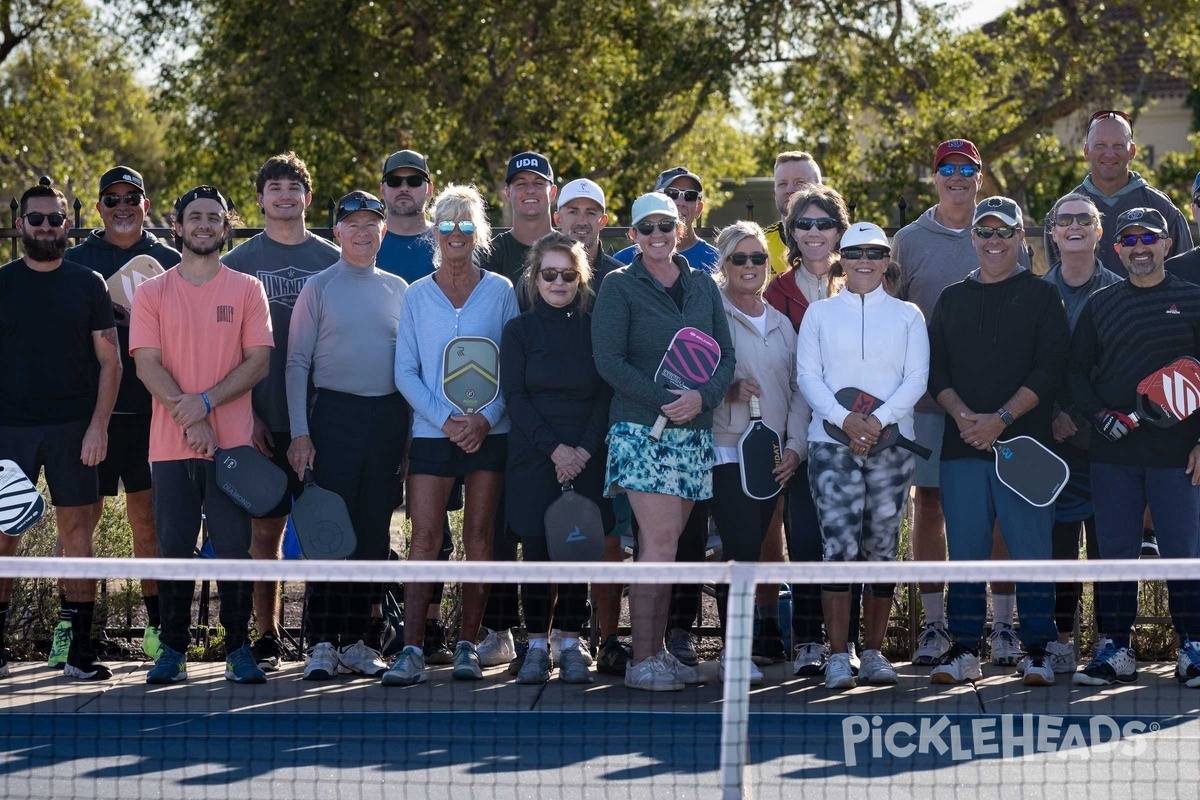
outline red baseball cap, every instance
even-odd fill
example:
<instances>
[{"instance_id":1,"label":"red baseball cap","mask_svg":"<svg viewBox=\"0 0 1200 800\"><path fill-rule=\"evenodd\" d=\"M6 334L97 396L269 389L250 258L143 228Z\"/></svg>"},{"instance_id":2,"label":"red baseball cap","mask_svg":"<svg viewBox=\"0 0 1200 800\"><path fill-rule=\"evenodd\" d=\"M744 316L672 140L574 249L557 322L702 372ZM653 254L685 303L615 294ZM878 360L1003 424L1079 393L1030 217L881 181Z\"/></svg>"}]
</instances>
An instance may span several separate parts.
<instances>
[{"instance_id":1,"label":"red baseball cap","mask_svg":"<svg viewBox=\"0 0 1200 800\"><path fill-rule=\"evenodd\" d=\"M937 147L933 168L939 167L946 158L955 153L966 156L976 166L982 168L982 162L977 148L973 142L965 139L952 139L943 142Z\"/></svg>"}]
</instances>

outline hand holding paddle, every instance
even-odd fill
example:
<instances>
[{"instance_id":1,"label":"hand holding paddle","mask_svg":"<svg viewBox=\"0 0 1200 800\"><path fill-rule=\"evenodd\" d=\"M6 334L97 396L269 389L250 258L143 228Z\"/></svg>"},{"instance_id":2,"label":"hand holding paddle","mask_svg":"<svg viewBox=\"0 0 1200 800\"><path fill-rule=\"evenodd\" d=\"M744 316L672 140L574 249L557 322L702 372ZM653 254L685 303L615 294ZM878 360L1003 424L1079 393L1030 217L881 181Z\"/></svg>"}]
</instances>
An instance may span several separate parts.
<instances>
[{"instance_id":1,"label":"hand holding paddle","mask_svg":"<svg viewBox=\"0 0 1200 800\"><path fill-rule=\"evenodd\" d=\"M650 441L658 441L669 418L677 424L681 424L695 417L702 409L704 403L698 393L693 391L709 382L721 359L720 345L712 337L696 328L688 327L680 330L675 334L654 375L654 383L679 395L679 399L662 406L662 414L657 419L649 434Z\"/></svg>"},{"instance_id":2,"label":"hand holding paddle","mask_svg":"<svg viewBox=\"0 0 1200 800\"><path fill-rule=\"evenodd\" d=\"M185 429L185 438L189 447L198 454L207 458L214 457L217 446L215 433L205 419Z\"/></svg>"},{"instance_id":3,"label":"hand holding paddle","mask_svg":"<svg viewBox=\"0 0 1200 800\"><path fill-rule=\"evenodd\" d=\"M293 438L287 452L288 461L298 477L303 475L314 466L315 450L310 435L302 435Z\"/></svg>"},{"instance_id":4,"label":"hand holding paddle","mask_svg":"<svg viewBox=\"0 0 1200 800\"><path fill-rule=\"evenodd\" d=\"M896 424L890 424L878 430L874 427L879 421L869 422L874 411L883 405L885 401L855 387L847 387L837 391L834 396L836 401L854 415L861 418L864 424L870 430L863 430L852 425L852 429L859 430L859 438L854 440L859 446L866 445L867 455L876 453L889 447L898 446L926 459L931 457L932 451L901 435ZM834 441L844 444L854 450L849 434L826 419L823 423L826 432ZM871 441L872 435L877 437L872 445Z\"/></svg>"}]
</instances>

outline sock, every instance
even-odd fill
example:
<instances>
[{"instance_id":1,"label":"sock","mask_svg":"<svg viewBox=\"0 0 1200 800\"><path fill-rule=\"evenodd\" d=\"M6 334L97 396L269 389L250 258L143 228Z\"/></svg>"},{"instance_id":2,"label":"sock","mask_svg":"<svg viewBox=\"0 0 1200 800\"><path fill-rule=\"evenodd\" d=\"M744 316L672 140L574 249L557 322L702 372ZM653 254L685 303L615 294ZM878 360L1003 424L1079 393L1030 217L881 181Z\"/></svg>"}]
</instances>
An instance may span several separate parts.
<instances>
[{"instance_id":1,"label":"sock","mask_svg":"<svg viewBox=\"0 0 1200 800\"><path fill-rule=\"evenodd\" d=\"M539 649L544 651L548 651L548 639L544 637L529 637L529 649Z\"/></svg>"},{"instance_id":2,"label":"sock","mask_svg":"<svg viewBox=\"0 0 1200 800\"><path fill-rule=\"evenodd\" d=\"M156 595L142 597L147 614L147 624L152 627L161 627L161 621L159 605L159 597Z\"/></svg>"},{"instance_id":3,"label":"sock","mask_svg":"<svg viewBox=\"0 0 1200 800\"><path fill-rule=\"evenodd\" d=\"M993 594L992 598L993 606L993 628L997 624L1003 624L1011 627L1014 620L1016 601L1015 595L1004 594L1006 595Z\"/></svg>"},{"instance_id":4,"label":"sock","mask_svg":"<svg viewBox=\"0 0 1200 800\"><path fill-rule=\"evenodd\" d=\"M69 602L67 606L73 606L72 629L72 641L68 659L89 657L91 652L91 635L95 604L94 602Z\"/></svg>"},{"instance_id":5,"label":"sock","mask_svg":"<svg viewBox=\"0 0 1200 800\"><path fill-rule=\"evenodd\" d=\"M561 649L566 650L574 648L578 648L580 639L577 637L567 637L563 636L561 643Z\"/></svg>"},{"instance_id":6,"label":"sock","mask_svg":"<svg viewBox=\"0 0 1200 800\"><path fill-rule=\"evenodd\" d=\"M58 616L58 623L61 624L65 622L69 624L72 622L74 615L72 610L65 605L66 601L64 600Z\"/></svg>"},{"instance_id":7,"label":"sock","mask_svg":"<svg viewBox=\"0 0 1200 800\"><path fill-rule=\"evenodd\" d=\"M944 607L944 590L938 590L929 592L920 592L921 601L924 612L926 624L939 623L945 624Z\"/></svg>"},{"instance_id":8,"label":"sock","mask_svg":"<svg viewBox=\"0 0 1200 800\"><path fill-rule=\"evenodd\" d=\"M0 651L4 651L3 642L4 635L9 614L9 601L4 601L0 603Z\"/></svg>"}]
</instances>

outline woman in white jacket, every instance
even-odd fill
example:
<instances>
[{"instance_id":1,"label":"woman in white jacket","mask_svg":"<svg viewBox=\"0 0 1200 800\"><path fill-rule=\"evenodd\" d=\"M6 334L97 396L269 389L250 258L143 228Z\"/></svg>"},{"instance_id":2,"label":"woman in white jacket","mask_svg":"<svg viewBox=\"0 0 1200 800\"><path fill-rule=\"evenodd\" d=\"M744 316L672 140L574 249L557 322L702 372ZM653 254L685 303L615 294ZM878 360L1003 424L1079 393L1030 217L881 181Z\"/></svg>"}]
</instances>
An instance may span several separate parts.
<instances>
[{"instance_id":1,"label":"woman in white jacket","mask_svg":"<svg viewBox=\"0 0 1200 800\"><path fill-rule=\"evenodd\" d=\"M910 439L913 435L913 407L926 389L929 365L929 346L925 321L917 307L887 295L883 283L892 250L881 228L869 223L855 223L843 235L839 246L846 282L840 294L811 305L798 331L798 384L813 411L808 433L810 482L821 525L825 562L895 561L897 553L900 523L915 465L915 455L896 447L869 454L883 427L894 424ZM880 651L891 607L894 584L873 584L863 597L865 646L858 679L871 684L896 684L896 672ZM841 689L856 686L846 643L850 609L849 585L823 585L822 602L831 654L826 670L826 688ZM852 386L886 401L867 417L839 405L834 393ZM851 445L840 444L825 431L825 421L843 430Z\"/></svg>"}]
</instances>

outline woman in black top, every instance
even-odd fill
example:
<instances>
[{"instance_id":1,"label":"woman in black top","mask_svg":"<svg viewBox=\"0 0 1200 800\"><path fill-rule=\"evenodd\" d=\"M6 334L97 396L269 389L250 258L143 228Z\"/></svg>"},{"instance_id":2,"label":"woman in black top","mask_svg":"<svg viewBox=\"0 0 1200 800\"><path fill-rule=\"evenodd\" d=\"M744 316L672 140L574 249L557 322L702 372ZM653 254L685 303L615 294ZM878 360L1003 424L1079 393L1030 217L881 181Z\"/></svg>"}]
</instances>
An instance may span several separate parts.
<instances>
[{"instance_id":1,"label":"woman in black top","mask_svg":"<svg viewBox=\"0 0 1200 800\"><path fill-rule=\"evenodd\" d=\"M543 519L547 507L559 496L561 483L571 480L576 491L600 504L608 531L613 527L610 503L602 497L606 456L604 440L612 391L596 372L591 346L590 269L583 246L557 231L540 238L529 251L520 289L530 310L509 321L504 328L500 357L501 384L512 424L509 436L505 506L508 526L521 538L524 561L549 561ZM569 683L590 683L593 679L579 647L579 631L590 615L586 585L559 585L557 603L552 603L549 584L521 585L530 648L517 678L519 683L546 683L550 667L547 636L552 618L563 632L559 679Z\"/></svg>"}]
</instances>

